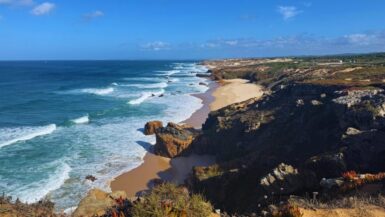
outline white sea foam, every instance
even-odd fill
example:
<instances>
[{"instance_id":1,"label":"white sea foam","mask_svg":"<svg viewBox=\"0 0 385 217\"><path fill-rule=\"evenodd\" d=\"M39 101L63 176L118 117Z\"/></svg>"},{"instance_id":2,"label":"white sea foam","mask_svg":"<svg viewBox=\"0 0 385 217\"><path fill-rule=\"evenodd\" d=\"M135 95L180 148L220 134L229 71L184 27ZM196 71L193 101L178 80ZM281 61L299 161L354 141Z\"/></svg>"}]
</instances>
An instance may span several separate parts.
<instances>
[{"instance_id":1,"label":"white sea foam","mask_svg":"<svg viewBox=\"0 0 385 217\"><path fill-rule=\"evenodd\" d=\"M69 147L65 152L68 157L64 162L69 164L67 168L61 164L55 165L54 169L49 168L49 177L42 177L30 185L17 185L9 193L31 202L48 194L47 198L55 202L57 211L64 209L69 212L76 206L82 197L87 194L88 190L97 187L109 191L109 181L113 178L140 165L146 152L146 143L155 143L155 136L145 136L137 129L142 128L145 122L156 119L165 122L171 121L178 122L185 120L196 110L202 106L202 101L188 94L201 90L197 83L204 80L197 77L187 77L176 78L172 76L168 78L154 76L154 78L134 78L126 80L139 84L144 81L161 82L173 81L166 90L171 92L163 97L150 97L153 95L158 96L166 91L160 88L153 90L149 89L139 90L120 87L119 81L117 86L113 84L109 85L116 90L107 96L118 97L125 97L129 99L136 98L127 103L138 105L145 101L149 101L155 104L161 104L157 113L145 115L130 115L126 117L118 114L104 117L103 116L93 119L91 124L79 124L61 128L55 134L54 138L47 138L51 144L60 145L60 147ZM98 179L94 182L84 182L84 176L88 174L94 175ZM181 70L175 76L189 72L188 65L182 65ZM146 109L148 105L144 104L134 109ZM75 94L82 94L84 89L77 89ZM189 83L196 84L186 88ZM172 91L179 94L172 95Z\"/></svg>"},{"instance_id":2,"label":"white sea foam","mask_svg":"<svg viewBox=\"0 0 385 217\"><path fill-rule=\"evenodd\" d=\"M84 93L99 95L106 95L111 93L114 92L114 88L110 87L106 88L90 88L82 89L81 92Z\"/></svg>"},{"instance_id":3,"label":"white sea foam","mask_svg":"<svg viewBox=\"0 0 385 217\"><path fill-rule=\"evenodd\" d=\"M56 125L54 124L50 124L50 125L38 127L29 127L7 128L0 128L0 148L21 141L25 141L30 140L36 137L45 135L50 134L56 130Z\"/></svg>"},{"instance_id":4,"label":"white sea foam","mask_svg":"<svg viewBox=\"0 0 385 217\"><path fill-rule=\"evenodd\" d=\"M181 81L177 78L171 78L167 81L174 82L176 82Z\"/></svg>"},{"instance_id":5,"label":"white sea foam","mask_svg":"<svg viewBox=\"0 0 385 217\"><path fill-rule=\"evenodd\" d=\"M146 92L142 93L142 94L139 98L135 99L129 101L128 104L134 105L138 105L145 101L151 97L154 96L158 96L164 93L165 91L163 88L161 91L155 92Z\"/></svg>"},{"instance_id":6,"label":"white sea foam","mask_svg":"<svg viewBox=\"0 0 385 217\"><path fill-rule=\"evenodd\" d=\"M72 120L70 121L76 124L84 124L89 123L89 116L87 115L85 116L83 116Z\"/></svg>"},{"instance_id":7,"label":"white sea foam","mask_svg":"<svg viewBox=\"0 0 385 217\"><path fill-rule=\"evenodd\" d=\"M119 86L130 87L135 87L144 89L148 89L163 88L167 87L169 85L165 82L159 82L161 83L145 84L119 84Z\"/></svg>"},{"instance_id":8,"label":"white sea foam","mask_svg":"<svg viewBox=\"0 0 385 217\"><path fill-rule=\"evenodd\" d=\"M70 207L64 210L63 213L69 216L70 216L74 213L77 208L77 206L72 206L74 207Z\"/></svg>"},{"instance_id":9,"label":"white sea foam","mask_svg":"<svg viewBox=\"0 0 385 217\"><path fill-rule=\"evenodd\" d=\"M123 78L123 80L128 81L152 81L159 80L157 81L164 80L164 78L162 77L133 77L131 78Z\"/></svg>"},{"instance_id":10,"label":"white sea foam","mask_svg":"<svg viewBox=\"0 0 385 217\"><path fill-rule=\"evenodd\" d=\"M172 70L160 71L155 71L162 74L158 74L160 75L172 76L171 75L181 72L180 71L180 70L174 70L176 69Z\"/></svg>"},{"instance_id":11,"label":"white sea foam","mask_svg":"<svg viewBox=\"0 0 385 217\"><path fill-rule=\"evenodd\" d=\"M19 188L18 191L22 193L15 193L23 202L32 203L42 199L49 193L59 188L63 185L66 180L70 178L69 174L72 169L67 163L61 162L54 162L54 164L59 163L55 172L48 177L48 179L43 179L38 182L32 183Z\"/></svg>"}]
</instances>

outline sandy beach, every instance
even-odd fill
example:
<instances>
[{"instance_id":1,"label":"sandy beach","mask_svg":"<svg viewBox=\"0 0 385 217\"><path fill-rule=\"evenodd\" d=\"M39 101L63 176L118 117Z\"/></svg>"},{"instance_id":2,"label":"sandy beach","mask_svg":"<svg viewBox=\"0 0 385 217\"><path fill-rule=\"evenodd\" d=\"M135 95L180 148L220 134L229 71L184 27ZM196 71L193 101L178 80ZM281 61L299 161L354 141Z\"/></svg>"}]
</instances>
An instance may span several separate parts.
<instances>
[{"instance_id":1,"label":"sandy beach","mask_svg":"<svg viewBox=\"0 0 385 217\"><path fill-rule=\"evenodd\" d=\"M111 191L124 190L130 198L138 195L152 186L155 180L160 179L173 182L177 184L182 184L190 172L193 166L207 166L215 163L215 158L212 156L202 156L194 155L186 157L180 157L172 159L157 156L151 153L147 153L143 160L144 160L143 164L136 168L115 178L111 183ZM203 100L203 105L201 109L197 110L192 116L183 122L196 128L200 128L208 116L209 112L224 107L233 103L244 101L250 98L262 96L263 92L261 87L257 85L249 83L247 80L237 79L227 80L221 85L215 82L210 82L208 91L202 94L193 95Z\"/></svg>"},{"instance_id":2,"label":"sandy beach","mask_svg":"<svg viewBox=\"0 0 385 217\"><path fill-rule=\"evenodd\" d=\"M215 99L210 105L210 111L214 111L227 106L231 104L244 101L251 98L257 97L261 97L263 94L263 89L261 86L251 83L247 80L243 79L233 79L229 80L224 80L224 84L222 85L213 92L213 95Z\"/></svg>"}]
</instances>

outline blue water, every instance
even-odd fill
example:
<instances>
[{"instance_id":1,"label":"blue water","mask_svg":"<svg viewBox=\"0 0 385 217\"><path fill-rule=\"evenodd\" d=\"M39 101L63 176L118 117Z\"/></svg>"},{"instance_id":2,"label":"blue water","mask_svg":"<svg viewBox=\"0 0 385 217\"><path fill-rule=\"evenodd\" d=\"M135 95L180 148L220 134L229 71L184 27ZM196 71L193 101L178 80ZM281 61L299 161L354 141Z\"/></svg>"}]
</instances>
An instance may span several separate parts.
<instances>
[{"instance_id":1,"label":"blue water","mask_svg":"<svg viewBox=\"0 0 385 217\"><path fill-rule=\"evenodd\" d=\"M189 94L205 92L207 88L198 84L203 79L195 76L195 72L206 72L205 68L192 62L154 61L28 61L24 62L0 62L0 191L19 198L30 203L43 198L53 199L58 210L74 207L90 188L96 187L109 190L108 181L114 177L139 166L146 151L143 144L155 142L153 136L144 136L140 130L147 121L155 119L178 122L185 119L202 106L201 100ZM95 182L85 181L85 175L93 175L98 178Z\"/></svg>"}]
</instances>

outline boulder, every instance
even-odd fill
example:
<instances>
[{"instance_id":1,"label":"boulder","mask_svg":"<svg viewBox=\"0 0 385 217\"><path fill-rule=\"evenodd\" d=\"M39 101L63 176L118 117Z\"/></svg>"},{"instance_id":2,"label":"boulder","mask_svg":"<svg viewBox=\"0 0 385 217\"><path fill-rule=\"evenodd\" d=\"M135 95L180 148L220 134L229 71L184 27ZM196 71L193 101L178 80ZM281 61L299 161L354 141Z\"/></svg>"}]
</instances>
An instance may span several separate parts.
<instances>
[{"instance_id":1,"label":"boulder","mask_svg":"<svg viewBox=\"0 0 385 217\"><path fill-rule=\"evenodd\" d=\"M93 182L97 180L97 178L95 176L91 175L87 175L85 178L85 179L90 181Z\"/></svg>"},{"instance_id":2,"label":"boulder","mask_svg":"<svg viewBox=\"0 0 385 217\"><path fill-rule=\"evenodd\" d=\"M123 199L127 198L127 196L125 192L121 191L119 191L111 193L107 193L101 190L97 189L92 189L92 190L88 192L87 196L81 200L77 208L74 212L72 216L75 217L85 217L102 216L106 214L106 210L116 204L115 199L123 198Z\"/></svg>"},{"instance_id":3,"label":"boulder","mask_svg":"<svg viewBox=\"0 0 385 217\"><path fill-rule=\"evenodd\" d=\"M336 177L340 176L343 172L347 170L347 166L346 166L344 154L341 152L337 152L339 153L328 153L319 155L312 157L305 162L305 164L306 168L310 170L316 174L319 179L325 178Z\"/></svg>"},{"instance_id":4,"label":"boulder","mask_svg":"<svg viewBox=\"0 0 385 217\"><path fill-rule=\"evenodd\" d=\"M187 126L180 125L173 123L169 123L166 127L156 130L156 143L154 149L155 153L162 156L172 158L180 155L188 149L192 142L195 136L195 134L193 130Z\"/></svg>"},{"instance_id":5,"label":"boulder","mask_svg":"<svg viewBox=\"0 0 385 217\"><path fill-rule=\"evenodd\" d=\"M303 181L297 169L291 166L292 165L287 165L283 163L281 163L268 174L260 179L260 184L267 192L271 193L273 192L283 194L289 194L297 191L304 187Z\"/></svg>"},{"instance_id":6,"label":"boulder","mask_svg":"<svg viewBox=\"0 0 385 217\"><path fill-rule=\"evenodd\" d=\"M155 134L156 130L163 127L163 123L160 121L150 121L145 124L144 133L146 135L151 135Z\"/></svg>"}]
</instances>

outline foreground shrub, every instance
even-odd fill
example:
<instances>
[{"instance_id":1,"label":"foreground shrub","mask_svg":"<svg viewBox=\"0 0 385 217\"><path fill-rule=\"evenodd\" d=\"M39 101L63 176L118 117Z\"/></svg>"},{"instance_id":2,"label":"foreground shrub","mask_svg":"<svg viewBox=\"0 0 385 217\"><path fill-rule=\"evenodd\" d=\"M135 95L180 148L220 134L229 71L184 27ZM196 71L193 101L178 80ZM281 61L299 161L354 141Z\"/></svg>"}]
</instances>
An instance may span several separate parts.
<instances>
[{"instance_id":1,"label":"foreground shrub","mask_svg":"<svg viewBox=\"0 0 385 217\"><path fill-rule=\"evenodd\" d=\"M205 217L210 216L212 211L212 207L210 203L205 201L203 197L199 195L190 195L187 189L176 186L172 184L163 184L154 188L148 195L144 196L143 201L134 204L132 212L133 216L142 217Z\"/></svg>"},{"instance_id":2,"label":"foreground shrub","mask_svg":"<svg viewBox=\"0 0 385 217\"><path fill-rule=\"evenodd\" d=\"M298 206L294 205L288 205L290 204L280 207L280 208L277 212L272 214L273 217L302 217L303 215L303 214L299 208Z\"/></svg>"},{"instance_id":3,"label":"foreground shrub","mask_svg":"<svg viewBox=\"0 0 385 217\"><path fill-rule=\"evenodd\" d=\"M0 196L0 216L3 217L57 217L61 217L65 215L63 215L54 213L54 204L51 202L47 200L42 200L35 203L29 204L20 202L18 198L14 201L13 202L12 197L8 196L5 196L4 194Z\"/></svg>"}]
</instances>

